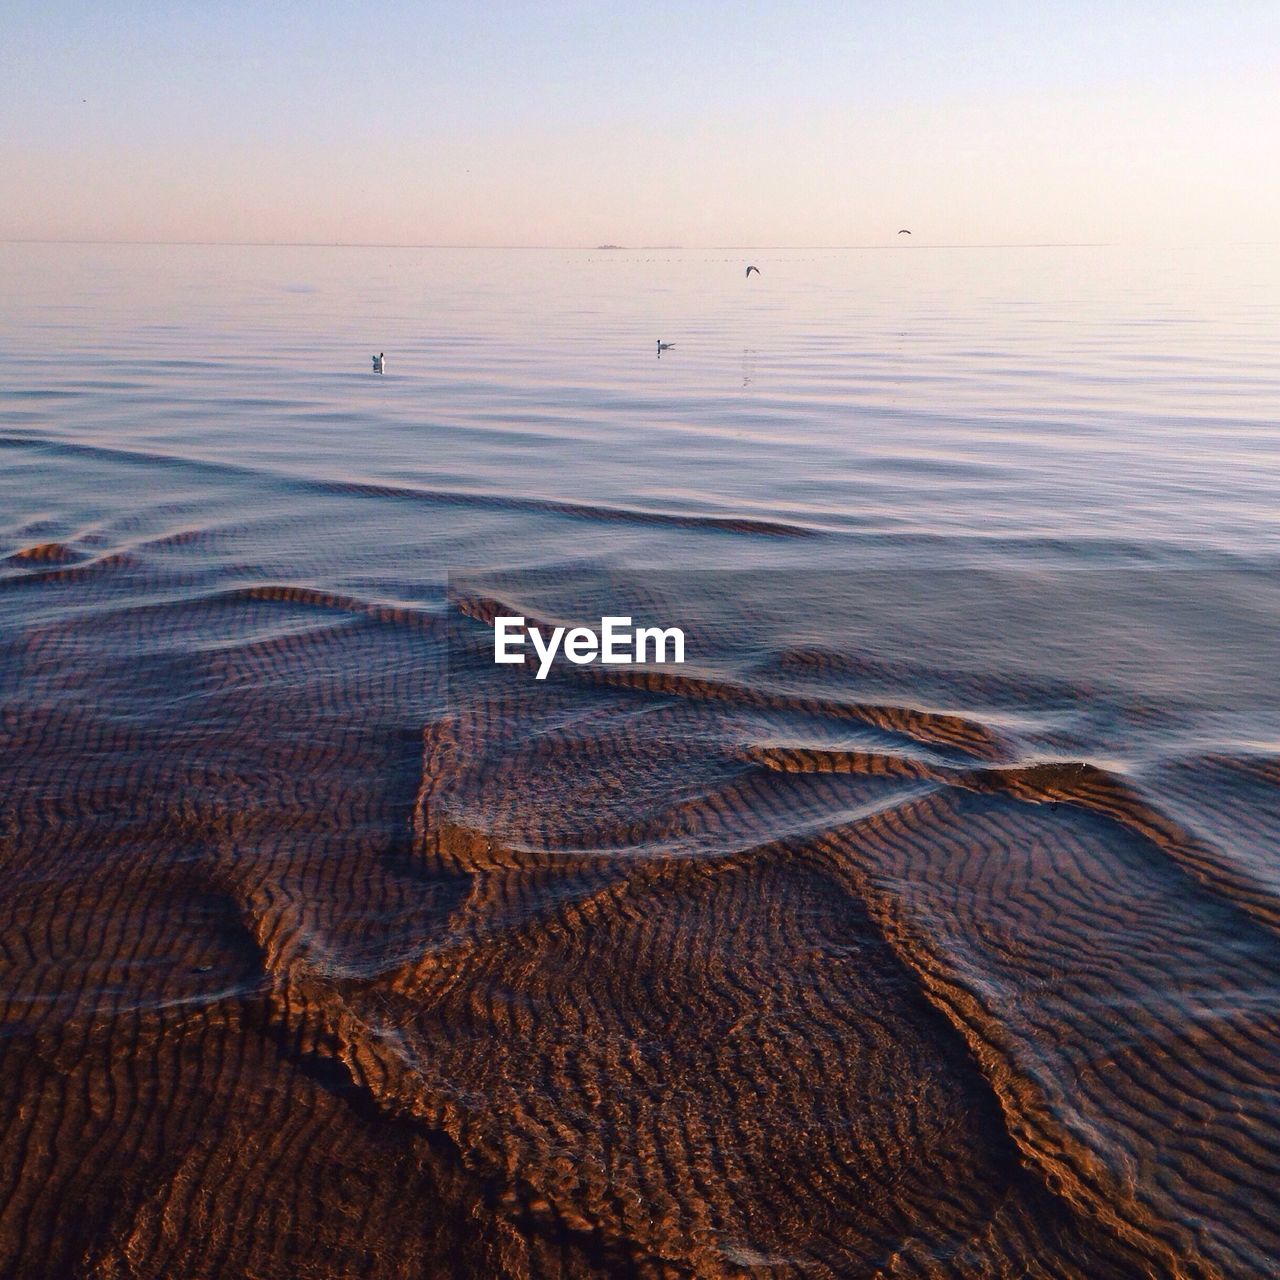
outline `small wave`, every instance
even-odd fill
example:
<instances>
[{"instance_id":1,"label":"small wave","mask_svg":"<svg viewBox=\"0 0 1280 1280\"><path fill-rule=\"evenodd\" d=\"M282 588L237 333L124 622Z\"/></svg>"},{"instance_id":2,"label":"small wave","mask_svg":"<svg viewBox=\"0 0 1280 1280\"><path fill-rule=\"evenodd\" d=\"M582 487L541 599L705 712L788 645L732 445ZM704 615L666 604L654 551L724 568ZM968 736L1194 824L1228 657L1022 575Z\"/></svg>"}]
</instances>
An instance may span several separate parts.
<instances>
[{"instance_id":1,"label":"small wave","mask_svg":"<svg viewBox=\"0 0 1280 1280\"><path fill-rule=\"evenodd\" d=\"M314 492L443 505L541 513L575 519L637 525L649 525L785 538L808 538L820 536L817 529L800 524L738 516L652 510L559 499L348 480L279 472L251 466L174 454L116 448L39 437L0 435L0 447L30 448L67 454L79 454L129 463L193 469L250 476L258 480L283 481L297 489Z\"/></svg>"}]
</instances>

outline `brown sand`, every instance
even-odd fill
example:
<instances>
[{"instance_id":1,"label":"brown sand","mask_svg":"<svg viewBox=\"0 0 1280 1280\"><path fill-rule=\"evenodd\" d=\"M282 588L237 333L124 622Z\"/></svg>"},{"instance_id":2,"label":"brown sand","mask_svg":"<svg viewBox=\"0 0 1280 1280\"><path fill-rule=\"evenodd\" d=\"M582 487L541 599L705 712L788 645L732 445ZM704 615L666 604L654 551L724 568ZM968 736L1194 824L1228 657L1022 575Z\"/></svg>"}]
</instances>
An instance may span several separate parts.
<instances>
[{"instance_id":1,"label":"brown sand","mask_svg":"<svg viewBox=\"0 0 1280 1280\"><path fill-rule=\"evenodd\" d=\"M864 697L845 658L794 651L777 668L821 672L823 693L660 673L539 685L488 663L483 601L465 601L449 621L336 593L284 587L234 591L169 606L74 613L29 627L3 650L0 986L0 1274L25 1277L796 1276L1265 1276L1280 1255L1276 907L1249 867L1273 854L1280 828L1280 764L1218 756L1176 762L1154 787L1081 763L1031 767L959 679L946 710ZM36 545L22 567L49 591L128 570ZM825 724L865 735L858 747L798 746Z\"/></svg>"}]
</instances>

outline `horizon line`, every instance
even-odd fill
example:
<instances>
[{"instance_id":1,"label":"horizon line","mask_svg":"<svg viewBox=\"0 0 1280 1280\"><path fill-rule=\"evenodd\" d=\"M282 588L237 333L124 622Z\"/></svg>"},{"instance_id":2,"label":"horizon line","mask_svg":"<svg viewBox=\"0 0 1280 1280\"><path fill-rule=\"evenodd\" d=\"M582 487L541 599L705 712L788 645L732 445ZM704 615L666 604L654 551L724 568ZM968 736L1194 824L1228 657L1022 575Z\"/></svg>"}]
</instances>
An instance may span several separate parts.
<instances>
[{"instance_id":1,"label":"horizon line","mask_svg":"<svg viewBox=\"0 0 1280 1280\"><path fill-rule=\"evenodd\" d=\"M879 249L946 248L1114 247L1121 241L1038 241L899 243L893 241L834 244L714 244L702 245L656 244L621 245L607 244L534 244L422 242L161 239L42 237L0 237L2 244L60 244L83 245L204 247L311 247L334 248L437 249L495 249L512 250L625 252L652 251ZM1271 243L1246 241L1237 243Z\"/></svg>"},{"instance_id":2,"label":"horizon line","mask_svg":"<svg viewBox=\"0 0 1280 1280\"><path fill-rule=\"evenodd\" d=\"M889 241L834 244L723 244L692 245L672 244L549 244L279 240L131 239L52 237L0 237L0 245L78 245L156 247L344 248L414 250L483 250L623 253L650 252L889 250L940 249L1101 248L1121 247L1180 248L1219 246L1242 247L1273 247L1277 240L1208 240L1136 241L1114 240L1090 241L901 242Z\"/></svg>"}]
</instances>

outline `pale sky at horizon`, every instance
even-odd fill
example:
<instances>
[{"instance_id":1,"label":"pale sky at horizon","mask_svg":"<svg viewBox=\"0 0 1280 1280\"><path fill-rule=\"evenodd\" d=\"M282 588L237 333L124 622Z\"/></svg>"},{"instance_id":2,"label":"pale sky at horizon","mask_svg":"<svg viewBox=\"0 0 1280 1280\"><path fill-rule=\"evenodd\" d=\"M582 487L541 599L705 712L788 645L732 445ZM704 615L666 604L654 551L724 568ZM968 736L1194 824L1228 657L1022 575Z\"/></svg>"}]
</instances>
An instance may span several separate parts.
<instances>
[{"instance_id":1,"label":"pale sky at horizon","mask_svg":"<svg viewBox=\"0 0 1280 1280\"><path fill-rule=\"evenodd\" d=\"M567 0L526 3L257 3L50 2L0 16L0 239L146 239L553 245L835 245L888 243L906 226L917 243L1272 241L1280 215L1280 0L1225 4L1025 3L703 3L623 5Z\"/></svg>"}]
</instances>

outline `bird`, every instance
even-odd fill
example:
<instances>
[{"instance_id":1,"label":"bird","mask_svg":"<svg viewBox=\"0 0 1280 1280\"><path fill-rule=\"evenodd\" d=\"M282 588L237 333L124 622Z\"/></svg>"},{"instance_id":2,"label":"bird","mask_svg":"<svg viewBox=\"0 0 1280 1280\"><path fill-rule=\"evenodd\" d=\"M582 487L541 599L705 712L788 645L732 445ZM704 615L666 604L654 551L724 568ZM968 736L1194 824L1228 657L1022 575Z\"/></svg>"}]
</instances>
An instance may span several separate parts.
<instances>
[{"instance_id":1,"label":"bird","mask_svg":"<svg viewBox=\"0 0 1280 1280\"><path fill-rule=\"evenodd\" d=\"M664 351L671 349L676 344L665 342L659 339L657 342L657 351L659 355Z\"/></svg>"},{"instance_id":2,"label":"bird","mask_svg":"<svg viewBox=\"0 0 1280 1280\"><path fill-rule=\"evenodd\" d=\"M383 353L372 356L372 366L373 372L380 374L385 373L385 357Z\"/></svg>"},{"instance_id":3,"label":"bird","mask_svg":"<svg viewBox=\"0 0 1280 1280\"><path fill-rule=\"evenodd\" d=\"M907 235L912 235L911 231L907 229L900 229L897 234L900 235L906 234Z\"/></svg>"},{"instance_id":4,"label":"bird","mask_svg":"<svg viewBox=\"0 0 1280 1280\"><path fill-rule=\"evenodd\" d=\"M745 274L748 279L750 275L753 272L760 275L759 269L753 265L747 265Z\"/></svg>"}]
</instances>

